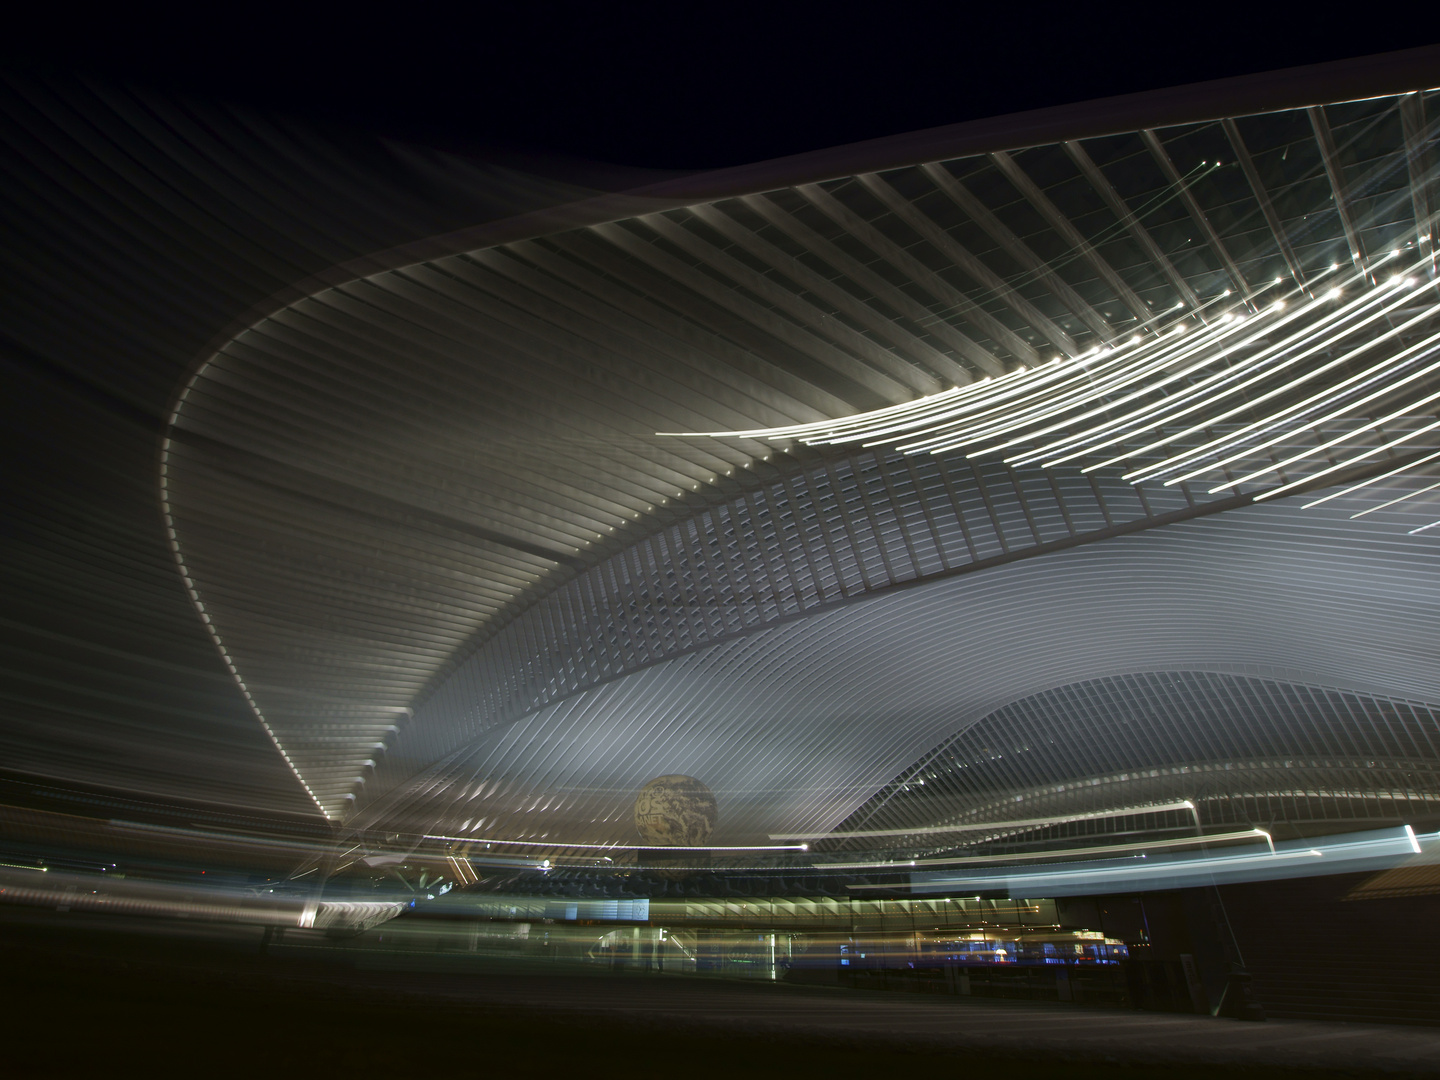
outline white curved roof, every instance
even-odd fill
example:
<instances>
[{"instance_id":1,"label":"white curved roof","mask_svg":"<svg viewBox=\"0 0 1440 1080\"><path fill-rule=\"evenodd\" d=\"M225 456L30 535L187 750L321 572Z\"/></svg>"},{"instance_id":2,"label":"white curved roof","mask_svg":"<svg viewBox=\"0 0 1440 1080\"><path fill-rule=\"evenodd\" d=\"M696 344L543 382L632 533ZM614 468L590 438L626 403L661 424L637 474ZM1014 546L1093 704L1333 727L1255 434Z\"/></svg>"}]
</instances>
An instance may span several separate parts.
<instances>
[{"instance_id":1,"label":"white curved roof","mask_svg":"<svg viewBox=\"0 0 1440 1080\"><path fill-rule=\"evenodd\" d=\"M1277 628L1263 643L1225 619L1261 626L1267 615L1212 607L1260 547L1224 549L1281 527L1234 508L1315 475L1350 482L1393 472L1401 494L1423 486L1433 334L1428 146L1434 139L1423 93L1109 133L1039 145L995 143L984 152L738 191L737 177L708 181L723 197L687 201L668 192L589 206L557 229L451 251L335 283L292 299L222 344L192 375L175 402L162 464L165 510L186 583L257 715L313 799L332 818L459 753L539 793L569 783L628 786L646 773L695 770L681 762L645 764L640 744L706 763L716 790L789 791L734 818L734 829L811 828L839 820L949 730L1016 696L1102 672L1245 664L1300 669L1321 683L1339 674L1413 696L1423 676L1362 633L1331 661L1318 663L1317 611ZM1143 403L1150 438L1212 455L1210 491L1156 483L1131 489L1119 476L1135 462L1042 469L1044 453L1012 465L966 461L975 441L950 440L931 458L794 440L819 423L938 395L929 410L948 409L955 390L1006 373L1004 380L964 393L999 402L1013 381L1049 385L1049 364L1072 365L1088 416ZM1148 610L1126 560L1208 537L1170 572L1185 578L1145 594L1194 605L1195 619L1171 623L1069 615L1088 608ZM1229 486L1213 423L1274 428L1257 400L1305 421L1241 462L1272 469L1265 482ZM1098 350L1137 349L1151 384L1116 383L1079 365ZM1379 555L1373 573L1405 592L1430 540ZM1334 356L1359 344L1390 364L1357 404L1355 361ZM1166 342L1193 322L1196 337L1215 337L1205 368ZM1316 291L1343 277L1350 320L1343 331ZM1288 551L1311 527L1277 510L1284 524L1265 550ZM1372 519L1354 535L1389 545L1398 519ZM1040 430L1057 439L1054 397L1033 398ZM1155 407L1183 389L1198 404L1178 414L1186 429ZM1313 420L1294 403L1318 387L1330 412ZM1308 322L1274 312L1271 293L1293 294ZM1338 605L1376 603L1363 574ZM1339 554L1352 542L1342 526L1314 525ZM1414 283L1397 291L1380 280L1400 262ZM1254 316L1245 334L1222 329L1232 310ZM754 432L679 440L656 431ZM1273 612L1286 595L1246 582ZM902 445L931 422L876 437ZM1037 626L1067 626L1043 646Z\"/></svg>"},{"instance_id":2,"label":"white curved roof","mask_svg":"<svg viewBox=\"0 0 1440 1080\"><path fill-rule=\"evenodd\" d=\"M15 599L57 648L92 655L88 688L23 642L6 671L25 686L2 747L31 770L95 777L112 764L142 788L165 783L293 809L290 777L253 779L282 759L310 805L350 823L618 838L626 793L663 771L698 774L721 795L721 838L835 827L967 726L1056 688L1134 672L1203 671L1432 702L1435 531L1434 478L1433 281L1435 52L1420 52L988 121L604 195L437 159L404 158L414 191L366 172L363 156L236 117L201 118L166 103L29 89L5 99L6 148L28 163L7 173L7 218L26 266L5 348L59 396L15 429L56 427L47 460L84 462L85 482L64 499L16 500ZM899 439L804 442L792 429L970 393L993 403L997 386L1049 387L1051 365L1082 391L1093 352L1242 310L1259 320L1274 287L1306 304L1304 349L1275 332L1241 355L1212 349L1191 369L1169 352L1139 377L1133 460L993 456L957 441L938 455L898 452ZM1333 273L1367 296L1400 261L1416 280L1373 321L1330 336L1317 288ZM1239 438L1243 457L1185 485L1155 463ZM1038 427L1073 421L1079 396L1029 398ZM1182 385L1202 404L1224 386L1224 413L1164 418ZM194 640L172 573L175 562L210 641ZM93 279L105 288L60 300L55 281ZM161 517L154 515L152 439L159 442ZM1264 500L1294 482L1318 489L1305 499ZM1355 493L1302 512L1299 503L1359 485ZM682 440L656 431L752 432ZM1119 409L1110 390L1086 408Z\"/></svg>"}]
</instances>

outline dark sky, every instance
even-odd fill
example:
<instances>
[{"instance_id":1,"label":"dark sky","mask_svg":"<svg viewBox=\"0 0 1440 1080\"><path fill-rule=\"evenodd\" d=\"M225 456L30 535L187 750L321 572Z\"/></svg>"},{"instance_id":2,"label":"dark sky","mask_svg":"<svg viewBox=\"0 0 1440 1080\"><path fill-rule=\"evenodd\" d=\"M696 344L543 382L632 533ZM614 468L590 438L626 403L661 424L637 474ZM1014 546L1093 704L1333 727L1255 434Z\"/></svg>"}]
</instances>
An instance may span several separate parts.
<instances>
[{"instance_id":1,"label":"dark sky","mask_svg":"<svg viewBox=\"0 0 1440 1080\"><path fill-rule=\"evenodd\" d=\"M114 6L103 12L36 3L8 28L0 52L4 66L89 73L160 89L286 112L472 153L500 147L653 168L694 169L741 163L1022 109L1415 46L1440 40L1440 21L1423 6L1385 5L1386 18L1330 20L1319 8L1256 5L972 4L677 3L672 4L326 5Z\"/></svg>"}]
</instances>

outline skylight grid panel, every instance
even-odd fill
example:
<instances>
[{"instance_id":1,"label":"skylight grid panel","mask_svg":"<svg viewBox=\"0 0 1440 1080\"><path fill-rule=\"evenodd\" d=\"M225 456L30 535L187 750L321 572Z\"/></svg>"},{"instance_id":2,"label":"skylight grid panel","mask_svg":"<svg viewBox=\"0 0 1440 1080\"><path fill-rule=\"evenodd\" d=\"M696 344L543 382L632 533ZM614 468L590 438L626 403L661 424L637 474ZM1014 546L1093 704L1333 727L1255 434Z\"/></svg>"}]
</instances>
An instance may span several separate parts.
<instances>
[{"instance_id":1,"label":"skylight grid panel","mask_svg":"<svg viewBox=\"0 0 1440 1080\"><path fill-rule=\"evenodd\" d=\"M754 579L747 566L743 546L744 527L735 520L733 506L723 505L710 511L717 524L718 551L732 585L738 616L743 627L763 621L762 609L764 585Z\"/></svg>"},{"instance_id":2,"label":"skylight grid panel","mask_svg":"<svg viewBox=\"0 0 1440 1080\"><path fill-rule=\"evenodd\" d=\"M1143 483L1134 485L1138 499L1148 505L1150 516L1161 516L1187 510L1191 505L1180 485L1167 487L1157 483Z\"/></svg>"},{"instance_id":3,"label":"skylight grid panel","mask_svg":"<svg viewBox=\"0 0 1440 1080\"><path fill-rule=\"evenodd\" d=\"M853 556L836 508L828 477L822 473L804 478L811 496L807 504L814 509L815 534L824 549L824 564L828 570L828 580L833 580L838 590L847 596L864 589L864 583L853 561ZM819 550L812 538L811 545L819 559Z\"/></svg>"},{"instance_id":4,"label":"skylight grid panel","mask_svg":"<svg viewBox=\"0 0 1440 1080\"><path fill-rule=\"evenodd\" d=\"M852 462L844 461L830 467L837 480L836 491L836 506L847 536L854 549L858 568L861 572L865 589L870 590L892 582L887 559L865 506L861 486L863 479L851 471Z\"/></svg>"},{"instance_id":5,"label":"skylight grid panel","mask_svg":"<svg viewBox=\"0 0 1440 1080\"><path fill-rule=\"evenodd\" d=\"M1089 479L1070 466L1048 470L1058 487L1073 529L1077 535L1083 535L1107 528L1108 522L1103 509Z\"/></svg>"},{"instance_id":6,"label":"skylight grid panel","mask_svg":"<svg viewBox=\"0 0 1440 1080\"><path fill-rule=\"evenodd\" d=\"M1365 251L1372 253L1403 249L1411 241L1414 231L1414 220L1413 209L1408 203L1392 196L1379 196L1372 200L1356 200L1357 229L1361 244ZM1410 197L1406 192L1405 201Z\"/></svg>"},{"instance_id":7,"label":"skylight grid panel","mask_svg":"<svg viewBox=\"0 0 1440 1080\"><path fill-rule=\"evenodd\" d=\"M663 217L696 237L705 244L757 274L769 277L793 291L797 288L782 271L751 252L743 245L733 241L718 231L709 223L688 210L664 212Z\"/></svg>"},{"instance_id":8,"label":"skylight grid panel","mask_svg":"<svg viewBox=\"0 0 1440 1080\"><path fill-rule=\"evenodd\" d=\"M1322 753L1333 758L1353 757L1356 749L1353 736L1348 729L1358 722L1368 721L1369 703L1350 695L1331 690L1310 690L1308 705L1316 725L1314 736Z\"/></svg>"},{"instance_id":9,"label":"skylight grid panel","mask_svg":"<svg viewBox=\"0 0 1440 1080\"><path fill-rule=\"evenodd\" d=\"M892 492L887 481L886 466L875 453L858 456L855 461L857 484L861 497L864 514L869 527L879 542L886 575L891 582L912 577L915 572L910 551L910 543L897 514Z\"/></svg>"},{"instance_id":10,"label":"skylight grid panel","mask_svg":"<svg viewBox=\"0 0 1440 1080\"><path fill-rule=\"evenodd\" d=\"M1057 149L1063 160L1062 168L1070 173L1051 187L1043 188L1044 192L1076 230L1111 267L1133 288L1160 286L1169 289L1160 270L1142 249L1125 224L1073 164ZM1026 154L1027 170L1032 157Z\"/></svg>"},{"instance_id":11,"label":"skylight grid panel","mask_svg":"<svg viewBox=\"0 0 1440 1080\"><path fill-rule=\"evenodd\" d=\"M1359 164L1405 154L1406 143L1400 109L1401 97L1391 97L1370 102L1365 110L1355 109L1356 103L1326 106L1326 110L1342 161ZM1427 120L1434 120L1432 94L1427 107Z\"/></svg>"},{"instance_id":12,"label":"skylight grid panel","mask_svg":"<svg viewBox=\"0 0 1440 1080\"><path fill-rule=\"evenodd\" d=\"M589 640L594 644L597 667L608 675L618 672L618 643L611 620L607 616L608 605L602 606L602 595L598 593L598 582L595 575L586 572L578 580L581 591L582 603L587 611L591 632Z\"/></svg>"},{"instance_id":13,"label":"skylight grid panel","mask_svg":"<svg viewBox=\"0 0 1440 1080\"><path fill-rule=\"evenodd\" d=\"M1011 550L1032 546L1035 542L1014 487L1008 482L1009 478L1005 466L991 462L971 463L983 502L997 532Z\"/></svg>"},{"instance_id":14,"label":"skylight grid panel","mask_svg":"<svg viewBox=\"0 0 1440 1080\"><path fill-rule=\"evenodd\" d=\"M864 590L871 591L892 583L884 565L876 536L868 529L856 531L853 549L856 566L861 575Z\"/></svg>"},{"instance_id":15,"label":"skylight grid panel","mask_svg":"<svg viewBox=\"0 0 1440 1080\"><path fill-rule=\"evenodd\" d=\"M702 643L710 637L710 628L705 617L700 591L696 584L696 572L688 560L688 552L681 546L682 532L673 527L659 535L661 550L668 563L676 569L676 583L680 608L687 639L692 644Z\"/></svg>"},{"instance_id":16,"label":"skylight grid panel","mask_svg":"<svg viewBox=\"0 0 1440 1080\"><path fill-rule=\"evenodd\" d=\"M1070 531L1052 490L1048 476L1011 472L1011 479L1019 487L1019 496L1029 511L1029 521L1032 522L1040 543L1050 543L1069 538Z\"/></svg>"},{"instance_id":17,"label":"skylight grid panel","mask_svg":"<svg viewBox=\"0 0 1440 1080\"><path fill-rule=\"evenodd\" d=\"M518 637L527 656L520 672L521 685L526 696L533 700L544 694L549 673L548 666L545 662L545 644L533 619L517 619Z\"/></svg>"},{"instance_id":18,"label":"skylight grid panel","mask_svg":"<svg viewBox=\"0 0 1440 1080\"><path fill-rule=\"evenodd\" d=\"M825 602L839 597L839 590L821 531L821 524L817 513L812 512L807 499L803 504L797 501L795 494L796 486L786 479L777 495L789 509L789 527L793 530L805 575L815 595L815 602Z\"/></svg>"},{"instance_id":19,"label":"skylight grid panel","mask_svg":"<svg viewBox=\"0 0 1440 1080\"><path fill-rule=\"evenodd\" d=\"M1390 703L1382 703L1380 708L1376 710L1375 720L1378 731L1382 733L1387 750L1390 756L1405 758L1419 756L1419 749Z\"/></svg>"},{"instance_id":20,"label":"skylight grid panel","mask_svg":"<svg viewBox=\"0 0 1440 1080\"><path fill-rule=\"evenodd\" d=\"M905 466L905 462L887 462L884 466L889 498L899 526L907 539L906 551L913 565L915 575L919 577L929 576L940 572L946 568L939 546L940 541L922 491L917 489L916 478Z\"/></svg>"},{"instance_id":21,"label":"skylight grid panel","mask_svg":"<svg viewBox=\"0 0 1440 1080\"><path fill-rule=\"evenodd\" d=\"M1343 148L1353 145L1371 147L1370 151L1392 149L1402 144L1402 136L1397 108L1398 98L1391 96L1327 104L1324 109L1338 147Z\"/></svg>"},{"instance_id":22,"label":"skylight grid panel","mask_svg":"<svg viewBox=\"0 0 1440 1080\"><path fill-rule=\"evenodd\" d=\"M498 650L501 658L500 677L494 683L496 689L495 706L500 710L506 709L523 698L523 680L520 674L522 668L523 650L515 632L511 631L502 635L498 644Z\"/></svg>"},{"instance_id":23,"label":"skylight grid panel","mask_svg":"<svg viewBox=\"0 0 1440 1080\"><path fill-rule=\"evenodd\" d=\"M955 508L957 514L963 517L968 538L967 549L973 549L975 561L1001 556L1006 550L976 483L963 472L957 475L963 478L960 483L952 485L956 500Z\"/></svg>"},{"instance_id":24,"label":"skylight grid panel","mask_svg":"<svg viewBox=\"0 0 1440 1080\"><path fill-rule=\"evenodd\" d=\"M561 659L569 650L571 641L568 629L559 622L559 609L547 600L531 608L531 616L539 625L543 649L540 659L542 672L546 680L548 693L554 694L557 664L562 663Z\"/></svg>"},{"instance_id":25,"label":"skylight grid panel","mask_svg":"<svg viewBox=\"0 0 1440 1080\"><path fill-rule=\"evenodd\" d=\"M772 490L747 493L746 498L754 519L763 523L760 554L766 575L771 582L782 615L797 614L809 606L792 557L799 554L799 546L794 537L786 533L790 523L788 510L776 513Z\"/></svg>"},{"instance_id":26,"label":"skylight grid panel","mask_svg":"<svg viewBox=\"0 0 1440 1080\"><path fill-rule=\"evenodd\" d=\"M728 634L743 627L743 622L730 600L733 590L733 581L723 558L723 545L713 507L698 516L698 529L693 550L709 594L706 601L714 614L718 634Z\"/></svg>"},{"instance_id":27,"label":"skylight grid panel","mask_svg":"<svg viewBox=\"0 0 1440 1080\"><path fill-rule=\"evenodd\" d=\"M1292 724L1293 703L1285 699L1269 680L1247 680L1242 683L1227 681L1224 686L1232 695L1243 694L1242 699L1233 706L1241 715L1237 717L1237 729L1243 733L1247 753L1276 759L1308 751L1307 740Z\"/></svg>"},{"instance_id":28,"label":"skylight grid panel","mask_svg":"<svg viewBox=\"0 0 1440 1080\"><path fill-rule=\"evenodd\" d=\"M593 612L586 603L578 579L573 579L561 588L556 595L556 599L563 613L563 621L569 629L570 639L569 643L572 648L590 649L594 634Z\"/></svg>"},{"instance_id":29,"label":"skylight grid panel","mask_svg":"<svg viewBox=\"0 0 1440 1080\"><path fill-rule=\"evenodd\" d=\"M928 513L928 519L932 524L935 544L947 570L971 561L956 508L946 488L934 458L917 459L911 456L906 462L914 470L919 479L918 495Z\"/></svg>"},{"instance_id":30,"label":"skylight grid panel","mask_svg":"<svg viewBox=\"0 0 1440 1080\"><path fill-rule=\"evenodd\" d=\"M917 560L912 559L904 530L898 520L892 517L888 522L878 523L872 528L882 555L882 561L886 568L886 572L890 582L912 580L919 575Z\"/></svg>"},{"instance_id":31,"label":"skylight grid panel","mask_svg":"<svg viewBox=\"0 0 1440 1080\"><path fill-rule=\"evenodd\" d=\"M669 652L661 626L675 622L674 603L655 559L652 543L654 538L645 538L629 550L637 578L643 585L642 597L646 601L648 637L657 655L663 655Z\"/></svg>"},{"instance_id":32,"label":"skylight grid panel","mask_svg":"<svg viewBox=\"0 0 1440 1080\"><path fill-rule=\"evenodd\" d=\"M1117 525L1142 519L1147 516L1144 508L1132 485L1118 477L1111 477L1097 473L1090 475L1094 478L1110 520Z\"/></svg>"},{"instance_id":33,"label":"skylight grid panel","mask_svg":"<svg viewBox=\"0 0 1440 1080\"><path fill-rule=\"evenodd\" d=\"M870 582L858 549L858 542L844 509L844 501L847 496L832 470L827 467L822 486L818 481L814 489L824 499L816 504L825 511L824 524L834 564L844 584L847 595L870 590Z\"/></svg>"},{"instance_id":34,"label":"skylight grid panel","mask_svg":"<svg viewBox=\"0 0 1440 1080\"><path fill-rule=\"evenodd\" d=\"M596 569L599 579L602 583L618 650L629 660L634 653L637 637L643 637L643 628L640 623L637 610L637 599L631 590L625 574L623 561L613 557L602 562Z\"/></svg>"},{"instance_id":35,"label":"skylight grid panel","mask_svg":"<svg viewBox=\"0 0 1440 1080\"><path fill-rule=\"evenodd\" d=\"M839 600L842 596L842 582L838 577L832 564L827 560L822 563L818 563L812 559L807 561L809 578L816 592L816 603L831 603Z\"/></svg>"},{"instance_id":36,"label":"skylight grid panel","mask_svg":"<svg viewBox=\"0 0 1440 1080\"><path fill-rule=\"evenodd\" d=\"M1398 705L1407 728L1416 741L1419 752L1417 756L1440 760L1440 721L1434 711L1411 702L1405 702Z\"/></svg>"},{"instance_id":37,"label":"skylight grid panel","mask_svg":"<svg viewBox=\"0 0 1440 1080\"><path fill-rule=\"evenodd\" d=\"M675 547L680 531L672 526L659 531L647 541L649 549L646 557L654 566L669 604L677 611L687 611L692 602L693 574Z\"/></svg>"},{"instance_id":38,"label":"skylight grid panel","mask_svg":"<svg viewBox=\"0 0 1440 1080\"><path fill-rule=\"evenodd\" d=\"M770 521L775 531L776 547L784 562L784 572L793 595L793 601L799 610L805 610L820 602L821 598L814 576L814 568L798 522L795 508L773 487L760 493L755 497L764 499L770 510Z\"/></svg>"},{"instance_id":39,"label":"skylight grid panel","mask_svg":"<svg viewBox=\"0 0 1440 1080\"><path fill-rule=\"evenodd\" d=\"M747 542L744 547L744 557L747 573L751 581L755 583L755 601L760 619L765 622L773 621L786 610L782 595L784 576L778 578L771 573L771 563L766 554L766 545L763 527L756 519L753 503L747 498L744 516L740 522L746 529Z\"/></svg>"},{"instance_id":40,"label":"skylight grid panel","mask_svg":"<svg viewBox=\"0 0 1440 1080\"><path fill-rule=\"evenodd\" d=\"M1333 207L1327 210L1320 210L1289 223L1286 230L1297 259L1307 275L1322 273L1335 264L1346 267L1351 261L1351 256L1338 213Z\"/></svg>"},{"instance_id":41,"label":"skylight grid panel","mask_svg":"<svg viewBox=\"0 0 1440 1080\"><path fill-rule=\"evenodd\" d=\"M1302 729L1295 723L1296 699L1282 687L1268 680L1260 680L1248 687L1253 695L1252 716L1257 713L1265 718L1263 726L1256 725L1254 733L1265 754L1276 757L1313 754L1317 748L1313 738L1313 729ZM1312 697L1308 704L1313 708L1319 704Z\"/></svg>"}]
</instances>

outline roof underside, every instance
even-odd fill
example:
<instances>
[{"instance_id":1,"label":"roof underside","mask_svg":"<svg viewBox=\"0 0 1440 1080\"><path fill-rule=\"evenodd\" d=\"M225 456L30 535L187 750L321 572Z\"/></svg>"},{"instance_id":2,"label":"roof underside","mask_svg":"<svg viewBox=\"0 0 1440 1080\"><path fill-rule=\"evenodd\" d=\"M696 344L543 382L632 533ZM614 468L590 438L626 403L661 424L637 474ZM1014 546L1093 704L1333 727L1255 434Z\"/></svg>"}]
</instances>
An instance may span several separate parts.
<instances>
[{"instance_id":1,"label":"roof underside","mask_svg":"<svg viewBox=\"0 0 1440 1080\"><path fill-rule=\"evenodd\" d=\"M162 471L168 518L186 580L256 711L319 806L339 818L358 794L386 791L501 724L534 723L626 672L890 588L1231 507L1236 501L1162 486L1133 489L1110 473L1026 470L742 438L682 441L653 433L788 427L879 409L1170 329L1178 320L1214 318L1280 282L1293 291L1341 265L1359 270L1399 249L1407 267L1430 251L1432 104L1414 93L1012 149L703 202L431 259L322 289L251 325L202 364L177 403ZM854 805L825 796L805 813L843 817L962 715L917 715L893 766L836 778ZM744 661L791 672L807 668L808 654L783 644ZM813 746L825 721L812 717L790 736ZM1400 422L1423 428L1424 409Z\"/></svg>"},{"instance_id":2,"label":"roof underside","mask_svg":"<svg viewBox=\"0 0 1440 1080\"><path fill-rule=\"evenodd\" d=\"M1187 797L1212 821L1413 819L1434 802L1436 480L1440 356L1433 250L1436 101L1432 52L1009 118L603 195L389 146L325 141L264 122L120 94L28 87L4 99L5 217L22 272L7 296L5 356L46 390L32 416L16 403L6 432L43 480L7 479L14 528L7 528L7 765L292 811L299 802L354 824L484 836L629 841L632 792L652 776L686 771L717 791L721 840L1005 819L1017 797L1042 817ZM935 416L941 453L911 453L885 408L910 407L906 440ZM154 508L157 439L163 516Z\"/></svg>"}]
</instances>

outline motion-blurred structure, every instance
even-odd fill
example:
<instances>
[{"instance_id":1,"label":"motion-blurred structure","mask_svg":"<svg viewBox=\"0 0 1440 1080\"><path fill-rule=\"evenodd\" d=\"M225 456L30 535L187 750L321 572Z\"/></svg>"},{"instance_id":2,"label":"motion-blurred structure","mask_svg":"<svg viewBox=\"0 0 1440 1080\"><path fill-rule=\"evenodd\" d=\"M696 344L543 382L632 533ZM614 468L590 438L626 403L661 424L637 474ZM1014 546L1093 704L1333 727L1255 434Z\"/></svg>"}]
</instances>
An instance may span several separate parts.
<instances>
[{"instance_id":1,"label":"motion-blurred structure","mask_svg":"<svg viewBox=\"0 0 1440 1080\"><path fill-rule=\"evenodd\" d=\"M1433 917L1344 977L1299 966L1285 932L1326 940L1339 909L1430 912L1440 888L1440 266L1440 50L1426 49L954 126L699 176L536 175L362 138L325 136L268 119L76 85L13 83L0 111L10 275L1 348L9 377L6 559L3 904L248 925L266 950L306 932L358 953L389 946L605 968L1211 1013L1434 1021L1434 992L1418 969Z\"/></svg>"}]
</instances>

